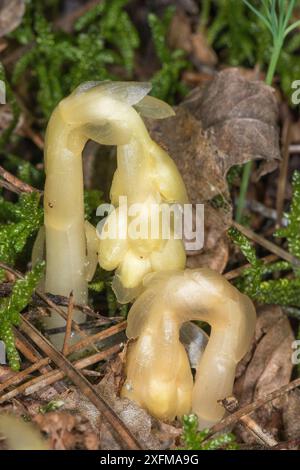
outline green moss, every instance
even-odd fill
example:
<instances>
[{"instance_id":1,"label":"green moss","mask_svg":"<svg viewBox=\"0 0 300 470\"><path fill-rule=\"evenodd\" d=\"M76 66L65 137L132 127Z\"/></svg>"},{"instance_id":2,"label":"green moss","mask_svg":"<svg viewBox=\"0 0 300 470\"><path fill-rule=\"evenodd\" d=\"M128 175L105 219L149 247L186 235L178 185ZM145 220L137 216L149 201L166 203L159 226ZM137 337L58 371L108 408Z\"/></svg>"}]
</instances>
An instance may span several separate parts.
<instances>
[{"instance_id":1,"label":"green moss","mask_svg":"<svg viewBox=\"0 0 300 470\"><path fill-rule=\"evenodd\" d=\"M238 449L235 439L234 435L230 433L221 434L214 438L209 439L205 442L209 433L209 429L205 429L201 431L198 431L198 421L197 416L193 415L185 415L183 418L183 431L182 438L184 445L184 450L217 450L219 449L234 450Z\"/></svg>"},{"instance_id":2,"label":"green moss","mask_svg":"<svg viewBox=\"0 0 300 470\"><path fill-rule=\"evenodd\" d=\"M217 2L216 12L207 32L208 42L222 52L222 56L226 54L226 61L231 65L238 66L255 62L256 54L255 48L256 42L253 37L253 23L247 14L247 9L242 1L230 0L222 0Z\"/></svg>"},{"instance_id":3,"label":"green moss","mask_svg":"<svg viewBox=\"0 0 300 470\"><path fill-rule=\"evenodd\" d=\"M233 283L243 292L259 303L264 304L277 304L290 307L300 307L300 271L298 267L294 267L289 262L282 260L265 265L258 259L254 248L248 239L235 228L231 227L228 231L228 233L234 243L238 246L245 257L250 264L250 268L245 268L242 273ZM295 171L293 175L293 195L291 205L290 212L285 215L288 221L288 226L276 231L274 235L286 238L289 252L300 259L300 172ZM294 277L283 277L284 272L294 270ZM276 275L274 280L274 274Z\"/></svg>"},{"instance_id":4,"label":"green moss","mask_svg":"<svg viewBox=\"0 0 300 470\"><path fill-rule=\"evenodd\" d=\"M40 205L40 197L37 193L21 194L18 202L14 204L6 201L1 196L0 201L0 220L6 223L0 223L0 261L13 266L17 260L17 256L22 252L29 238L34 235L43 223L43 211ZM1 269L0 274L3 280L3 272Z\"/></svg>"},{"instance_id":5,"label":"green moss","mask_svg":"<svg viewBox=\"0 0 300 470\"><path fill-rule=\"evenodd\" d=\"M296 257L300 259L300 172L296 170L293 174L292 183L293 193L293 197L291 206L289 214L285 214L288 221L287 227L281 228L275 232L275 236L280 237L286 238L288 245L289 252ZM300 274L300 268L295 268L295 273L298 277Z\"/></svg>"},{"instance_id":6,"label":"green moss","mask_svg":"<svg viewBox=\"0 0 300 470\"><path fill-rule=\"evenodd\" d=\"M17 280L14 285L10 296L0 300L0 339L5 342L7 356L10 367L14 370L19 370L20 366L20 360L19 355L16 349L13 331L13 326L19 324L20 318L20 313L29 303L33 292L41 278L44 271L44 263L40 263L22 279Z\"/></svg>"},{"instance_id":7,"label":"green moss","mask_svg":"<svg viewBox=\"0 0 300 470\"><path fill-rule=\"evenodd\" d=\"M257 260L255 249L254 248L248 239L240 232L235 227L231 227L228 231L228 233L232 240L241 250L243 254L247 260L253 267L260 268L261 264L262 263Z\"/></svg>"},{"instance_id":8,"label":"green moss","mask_svg":"<svg viewBox=\"0 0 300 470\"><path fill-rule=\"evenodd\" d=\"M84 195L85 218L94 225L96 226L98 221L100 219L96 217L96 213L98 206L104 202L103 197L103 195L102 191L96 190L85 190Z\"/></svg>"},{"instance_id":9,"label":"green moss","mask_svg":"<svg viewBox=\"0 0 300 470\"><path fill-rule=\"evenodd\" d=\"M276 304L284 306L300 306L300 278L289 278L281 277L278 279L266 279L275 273L279 275L284 272L292 269L291 264L285 261L280 261L264 265L261 261L257 259L255 251L248 239L234 228L231 228L228 232L234 243L238 245L247 260L252 265L248 268L245 268L242 273L234 282L237 288L257 302L261 304Z\"/></svg>"},{"instance_id":10,"label":"green moss","mask_svg":"<svg viewBox=\"0 0 300 470\"><path fill-rule=\"evenodd\" d=\"M187 90L180 80L181 72L189 66L185 56L184 51L177 49L172 51L167 44L167 35L171 20L175 11L174 7L170 7L165 10L164 16L160 18L151 12L148 16L148 20L156 53L161 65L161 69L156 72L152 79L152 95L172 103L174 100L177 94L184 95Z\"/></svg>"},{"instance_id":11,"label":"green moss","mask_svg":"<svg viewBox=\"0 0 300 470\"><path fill-rule=\"evenodd\" d=\"M100 80L116 78L108 67L113 64L124 68L128 78L132 77L135 51L139 45L139 36L124 7L128 4L128 0L105 0L89 11L76 22L74 34L67 34L61 31L54 31L50 22L46 19L43 4L35 0L31 0L25 19L14 35L21 43L30 45L28 51L24 53L14 68L13 77L13 83L18 83L27 72L31 71L31 83L37 91L37 100L44 117L48 118L53 109L59 101L81 83L88 80Z\"/></svg>"},{"instance_id":12,"label":"green moss","mask_svg":"<svg viewBox=\"0 0 300 470\"><path fill-rule=\"evenodd\" d=\"M11 153L7 153L4 157L5 161L4 165L6 170L7 170L15 175L24 182L36 188L42 189L44 185L44 177L43 172L39 170L31 163L16 155Z\"/></svg>"},{"instance_id":13,"label":"green moss","mask_svg":"<svg viewBox=\"0 0 300 470\"><path fill-rule=\"evenodd\" d=\"M39 413L44 414L58 410L64 406L64 402L61 400L53 400L43 406L39 407Z\"/></svg>"},{"instance_id":14,"label":"green moss","mask_svg":"<svg viewBox=\"0 0 300 470\"><path fill-rule=\"evenodd\" d=\"M263 22L245 5L243 1L229 0L206 0L202 6L203 21L199 20L201 28L206 27L206 31L209 43L214 47L221 56L221 60L226 62L229 65L236 66L253 67L258 64L262 70L268 67L272 51L272 38L270 33ZM281 86L286 96L290 98L293 92L291 88L291 83L299 78L300 72L299 52L300 46L300 41L299 34L295 34L287 37L277 67L277 72L280 79ZM251 0L250 3L264 16L264 6L262 0ZM296 5L300 6L300 1L297 0ZM276 4L276 0L272 0L272 4Z\"/></svg>"}]
</instances>

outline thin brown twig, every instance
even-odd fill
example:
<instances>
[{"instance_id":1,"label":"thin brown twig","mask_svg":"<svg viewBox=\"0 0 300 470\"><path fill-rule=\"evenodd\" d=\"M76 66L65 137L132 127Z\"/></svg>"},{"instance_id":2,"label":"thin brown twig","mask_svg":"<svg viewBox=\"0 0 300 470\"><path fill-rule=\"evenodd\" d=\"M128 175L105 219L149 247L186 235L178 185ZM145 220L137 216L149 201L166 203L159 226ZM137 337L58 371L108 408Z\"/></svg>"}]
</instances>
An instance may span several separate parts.
<instances>
[{"instance_id":1,"label":"thin brown twig","mask_svg":"<svg viewBox=\"0 0 300 470\"><path fill-rule=\"evenodd\" d=\"M19 333L16 329L14 329L15 343L17 349L25 356L27 360L34 364L35 363L39 360L34 351L20 338Z\"/></svg>"},{"instance_id":2,"label":"thin brown twig","mask_svg":"<svg viewBox=\"0 0 300 470\"><path fill-rule=\"evenodd\" d=\"M30 362L35 363L41 359L42 359L42 355L40 353L28 339L15 327L13 328L14 332L15 342L17 348ZM47 374L53 368L49 365L45 365L40 367L39 371L43 375ZM54 388L60 393L64 390L60 383L54 384Z\"/></svg>"},{"instance_id":3,"label":"thin brown twig","mask_svg":"<svg viewBox=\"0 0 300 470\"><path fill-rule=\"evenodd\" d=\"M276 210L268 207L258 201L251 199L246 201L246 207L250 209L253 212L263 216L265 218L272 220L276 220L277 218L277 214Z\"/></svg>"},{"instance_id":4,"label":"thin brown twig","mask_svg":"<svg viewBox=\"0 0 300 470\"><path fill-rule=\"evenodd\" d=\"M227 272L227 273L224 274L224 276L227 280L231 280L234 279L242 274L243 271L248 268L252 266L250 265L252 264L248 263L244 265ZM278 258L278 256L276 255L271 254L259 259L265 264L267 264L276 261Z\"/></svg>"},{"instance_id":5,"label":"thin brown twig","mask_svg":"<svg viewBox=\"0 0 300 470\"><path fill-rule=\"evenodd\" d=\"M98 353L99 349L94 345L93 341L96 339L100 340L108 337L121 331L125 329L126 323L127 322L123 322L123 324L116 325L96 335L92 336L88 336L79 328L77 324L72 322L75 328L73 329L79 330L81 334L85 339L80 342L75 344L73 349L69 351L72 352L75 350L82 349L86 345L91 344ZM59 313L67 320L67 315L62 310L57 308L55 304L43 294L38 291L35 292L51 307L55 309ZM0 262L0 267L8 270L12 273L19 278L23 278L23 275L19 272L13 269L5 264Z\"/></svg>"},{"instance_id":6,"label":"thin brown twig","mask_svg":"<svg viewBox=\"0 0 300 470\"><path fill-rule=\"evenodd\" d=\"M52 371L54 372L49 372L47 376L43 376L32 380L31 384L26 384L28 385L24 390L25 395L29 395L38 391L42 389L46 386L48 386L64 378L66 374L62 371ZM121 351L121 345L116 345L106 350L88 357L79 360L74 363L75 368L80 370L84 369L99 362L107 359L111 356Z\"/></svg>"},{"instance_id":7,"label":"thin brown twig","mask_svg":"<svg viewBox=\"0 0 300 470\"><path fill-rule=\"evenodd\" d=\"M240 421L255 437L259 444L263 444L267 447L271 448L277 445L278 443L274 438L274 437L264 430L261 427L254 419L247 415L240 417ZM238 401L233 397L228 399L222 400L220 402L226 410L230 413L232 413L238 409Z\"/></svg>"},{"instance_id":8,"label":"thin brown twig","mask_svg":"<svg viewBox=\"0 0 300 470\"><path fill-rule=\"evenodd\" d=\"M19 195L22 194L22 191L17 188L10 183L6 181L1 178L0 179L0 187L4 188L5 189Z\"/></svg>"},{"instance_id":9,"label":"thin brown twig","mask_svg":"<svg viewBox=\"0 0 300 470\"><path fill-rule=\"evenodd\" d=\"M71 335L72 327L72 322L74 307L74 297L73 292L71 292L69 298L69 302L67 312L67 319L65 333L62 351L62 354L66 356L68 355L69 345L69 340Z\"/></svg>"},{"instance_id":10,"label":"thin brown twig","mask_svg":"<svg viewBox=\"0 0 300 470\"><path fill-rule=\"evenodd\" d=\"M43 293L36 289L36 293L45 303L59 314L63 319L67 321L67 314L50 299ZM1 268L9 272L19 279L23 279L24 275L16 269L12 268L5 263L1 262L0 263L0 268ZM72 321L72 328L83 338L88 338L90 337L84 333L80 328L78 324L73 320ZM98 347L97 349L96 345L91 342L90 344L96 352L99 352Z\"/></svg>"},{"instance_id":11,"label":"thin brown twig","mask_svg":"<svg viewBox=\"0 0 300 470\"><path fill-rule=\"evenodd\" d=\"M93 377L100 377L104 374L103 373L98 371L86 369L83 369L81 370L84 375L90 377L88 376Z\"/></svg>"},{"instance_id":12,"label":"thin brown twig","mask_svg":"<svg viewBox=\"0 0 300 470\"><path fill-rule=\"evenodd\" d=\"M14 331L15 343L17 348L26 358L28 360L32 363L35 363L41 359L43 359L41 355L28 340L24 337L20 331L18 331L14 326ZM42 374L48 373L47 372L52 368L48 365L45 366L43 366L39 369Z\"/></svg>"},{"instance_id":13,"label":"thin brown twig","mask_svg":"<svg viewBox=\"0 0 300 470\"><path fill-rule=\"evenodd\" d=\"M260 425L253 419L249 416L245 415L247 416L243 416L240 420L252 433L252 434L258 438L258 442L262 443L268 447L272 448L273 447L277 445L278 443L271 434L262 429Z\"/></svg>"},{"instance_id":14,"label":"thin brown twig","mask_svg":"<svg viewBox=\"0 0 300 470\"><path fill-rule=\"evenodd\" d=\"M300 386L300 378L299 378L280 388L271 393L264 396L243 407L237 411L230 415L225 418L220 422L211 427L207 436L206 440L215 434L218 433L229 426L231 426L240 420L243 416L248 415L262 406L276 399Z\"/></svg>"},{"instance_id":15,"label":"thin brown twig","mask_svg":"<svg viewBox=\"0 0 300 470\"><path fill-rule=\"evenodd\" d=\"M20 192L30 193L35 192L40 193L42 192L38 190L29 185L7 171L1 166L0 167L0 176L6 181L11 184L14 188Z\"/></svg>"},{"instance_id":16,"label":"thin brown twig","mask_svg":"<svg viewBox=\"0 0 300 470\"><path fill-rule=\"evenodd\" d=\"M261 236L254 232L250 229L234 221L233 221L232 225L236 228L247 237L265 248L279 257L289 262L298 268L300 265L300 260L280 247Z\"/></svg>"},{"instance_id":17,"label":"thin brown twig","mask_svg":"<svg viewBox=\"0 0 300 470\"><path fill-rule=\"evenodd\" d=\"M115 321L120 321L120 317L107 317L93 310L90 306L86 305L79 304L74 301L74 309L79 310L91 317L97 319L99 325L101 321L103 325L104 324L111 323ZM53 302L58 306L68 306L69 298L64 296L52 294L48 292L44 294ZM13 286L13 282L7 282L0 284L0 297L4 297L10 295L12 291ZM32 302L35 306L40 307L44 307L48 304L35 294L34 293L32 297Z\"/></svg>"},{"instance_id":18,"label":"thin brown twig","mask_svg":"<svg viewBox=\"0 0 300 470\"><path fill-rule=\"evenodd\" d=\"M50 363L50 359L48 358L42 358L27 368L16 374L8 378L5 382L0 385L0 393L8 387L19 383L22 381L29 375L33 372Z\"/></svg>"},{"instance_id":19,"label":"thin brown twig","mask_svg":"<svg viewBox=\"0 0 300 470\"><path fill-rule=\"evenodd\" d=\"M127 323L126 321L123 321L106 329L95 334L87 337L71 346L70 346L69 350L69 354L84 348L89 345L92 341L95 342L101 341L122 331L125 330Z\"/></svg>"},{"instance_id":20,"label":"thin brown twig","mask_svg":"<svg viewBox=\"0 0 300 470\"><path fill-rule=\"evenodd\" d=\"M43 151L44 149L44 141L42 137L30 127L26 121L26 119L24 123L22 126L22 130L26 136L28 136L31 140L39 149Z\"/></svg>"},{"instance_id":21,"label":"thin brown twig","mask_svg":"<svg viewBox=\"0 0 300 470\"><path fill-rule=\"evenodd\" d=\"M13 327L15 340L17 349L27 358L30 362L35 363L44 357L40 353L30 341L15 327ZM52 366L48 364L40 367L39 372L43 375L47 374L49 371L53 370ZM58 393L62 393L64 391L64 387L59 382L54 385L54 387Z\"/></svg>"},{"instance_id":22,"label":"thin brown twig","mask_svg":"<svg viewBox=\"0 0 300 470\"><path fill-rule=\"evenodd\" d=\"M94 329L92 330L98 329L104 325L104 324L103 320L91 320L93 321L89 321L81 323L80 324L81 329L84 331ZM65 327L55 327L57 328L53 328L45 329L44 332L49 336L65 332ZM110 324L110 326L113 322L109 321L109 317L107 317L107 322L105 322L105 325ZM118 320L119 321L123 320L123 317L119 317ZM26 318L30 319L27 314ZM25 313L24 316L26 315ZM117 322L113 323L114 324Z\"/></svg>"},{"instance_id":23,"label":"thin brown twig","mask_svg":"<svg viewBox=\"0 0 300 470\"><path fill-rule=\"evenodd\" d=\"M75 366L66 358L32 325L27 320L23 318L20 325L21 330L30 337L30 338L66 375L80 390L96 407L102 414L103 418L105 418L117 435L122 444L126 449L133 450L137 450L142 448L140 444L113 410L99 394L93 386Z\"/></svg>"},{"instance_id":24,"label":"thin brown twig","mask_svg":"<svg viewBox=\"0 0 300 470\"><path fill-rule=\"evenodd\" d=\"M102 315L98 312L95 312L90 306L86 305L79 304L75 302L74 303L74 309L77 309L81 311L87 315L91 317L97 318L98 320L102 319L104 324L112 321L114 319L106 317ZM47 292L46 294L49 299L53 301L56 305L64 306L68 306L69 299L67 297L59 295L53 294Z\"/></svg>"},{"instance_id":25,"label":"thin brown twig","mask_svg":"<svg viewBox=\"0 0 300 470\"><path fill-rule=\"evenodd\" d=\"M59 315L67 321L67 314L53 302L44 294L38 290L36 290L36 294L43 300L48 304L48 306L55 310ZM84 339L90 338L89 337L85 332L81 330L80 326L73 320L72 321L72 328ZM94 350L98 352L98 349L96 345L91 341L90 343Z\"/></svg>"},{"instance_id":26,"label":"thin brown twig","mask_svg":"<svg viewBox=\"0 0 300 470\"><path fill-rule=\"evenodd\" d=\"M3 403L21 394L28 396L41 390L48 386L49 386L62 379L67 375L62 370L51 370L46 374L41 376L35 377L29 380L10 391L0 397L0 403ZM108 358L114 354L118 353L121 349L121 345L116 345L106 350L75 362L74 365L79 370L95 364ZM48 361L51 360L47 357Z\"/></svg>"}]
</instances>

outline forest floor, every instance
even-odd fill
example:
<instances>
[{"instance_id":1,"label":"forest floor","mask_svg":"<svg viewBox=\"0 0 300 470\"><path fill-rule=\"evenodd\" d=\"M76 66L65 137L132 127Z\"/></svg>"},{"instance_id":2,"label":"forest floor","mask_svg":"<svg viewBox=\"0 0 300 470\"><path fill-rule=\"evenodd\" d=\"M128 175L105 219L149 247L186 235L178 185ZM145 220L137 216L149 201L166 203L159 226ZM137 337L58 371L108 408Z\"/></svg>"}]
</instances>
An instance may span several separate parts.
<instances>
[{"instance_id":1,"label":"forest floor","mask_svg":"<svg viewBox=\"0 0 300 470\"><path fill-rule=\"evenodd\" d=\"M31 268L31 249L43 216L40 203L44 186L43 155L46 124L54 106L78 84L88 80L118 79L153 82L153 94L174 106L176 116L170 119L145 121L152 138L168 151L178 166L193 204L203 203L205 210L205 237L203 250L188 254L187 266L192 268L208 266L222 274L255 302L258 317L254 339L247 355L238 365L233 395L222 402L226 412L225 419L202 434L187 421L161 422L134 403L119 397L125 374L127 307L118 305L111 288L111 276L99 269L91 284L89 305L75 305L72 295L66 298L44 293L37 285L32 286L28 301L18 312L18 320L11 325L13 341L20 359L20 370L14 370L6 363L0 346L0 410L10 412L35 425L46 436L48 449L211 449L215 448L264 449L300 449L300 368L292 357L299 361L300 301L300 157L300 130L299 109L291 101L294 60L300 49L296 39L288 44L271 87L265 84L265 62L254 57L256 35L245 6L233 13L240 36L229 22L224 2L197 2L193 0L113 1L50 0L43 2L15 0L0 3L0 79L5 80L7 103L0 105L0 264L2 275L0 289L0 326L5 310L5 300L11 298L14 284ZM109 188L116 163L115 151L89 142L84 152L84 174L86 193L86 218L96 224L95 211L101 201L108 201ZM41 328L41 320L54 310L67 320L63 352L59 352L49 341L49 332ZM244 164L250 160L252 164L250 181L241 217L236 217ZM86 313L86 322L79 327L72 318L76 308ZM6 449L9 443L0 436L0 449ZM71 341L71 331L77 332L77 343ZM295 11L296 20L300 15L299 4Z\"/></svg>"}]
</instances>

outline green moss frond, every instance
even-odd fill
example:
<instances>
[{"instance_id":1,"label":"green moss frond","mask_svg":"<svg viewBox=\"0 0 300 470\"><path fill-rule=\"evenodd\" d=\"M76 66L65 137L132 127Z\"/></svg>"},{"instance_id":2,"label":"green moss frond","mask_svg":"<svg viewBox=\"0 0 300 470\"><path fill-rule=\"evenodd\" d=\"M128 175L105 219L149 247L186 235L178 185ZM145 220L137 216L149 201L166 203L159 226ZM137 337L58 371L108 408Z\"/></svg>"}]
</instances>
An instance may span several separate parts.
<instances>
[{"instance_id":1,"label":"green moss frond","mask_svg":"<svg viewBox=\"0 0 300 470\"><path fill-rule=\"evenodd\" d=\"M14 285L10 296L0 300L0 339L5 343L7 356L10 367L14 370L19 370L20 366L20 360L18 352L15 346L15 342L13 330L13 326L19 325L20 319L20 313L29 303L33 292L41 278L44 271L44 263L40 263L22 279L17 280Z\"/></svg>"},{"instance_id":2,"label":"green moss frond","mask_svg":"<svg viewBox=\"0 0 300 470\"><path fill-rule=\"evenodd\" d=\"M219 449L234 450L238 449L234 435L230 433L221 434L214 438L209 439L206 441L209 431L208 429L198 431L198 420L196 415L185 415L183 418L183 431L182 438L184 445L184 450L217 450Z\"/></svg>"}]
</instances>

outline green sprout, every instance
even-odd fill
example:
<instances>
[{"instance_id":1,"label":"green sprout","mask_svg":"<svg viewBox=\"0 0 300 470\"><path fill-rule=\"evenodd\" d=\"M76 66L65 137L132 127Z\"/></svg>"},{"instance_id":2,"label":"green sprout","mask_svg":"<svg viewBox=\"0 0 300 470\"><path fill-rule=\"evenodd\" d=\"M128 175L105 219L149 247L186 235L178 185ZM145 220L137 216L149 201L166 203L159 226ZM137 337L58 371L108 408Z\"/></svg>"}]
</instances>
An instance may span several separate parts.
<instances>
[{"instance_id":1,"label":"green sprout","mask_svg":"<svg viewBox=\"0 0 300 470\"><path fill-rule=\"evenodd\" d=\"M39 411L41 414L45 414L51 412L56 411L63 407L64 405L64 401L60 400L51 400L50 402L43 406L39 407Z\"/></svg>"},{"instance_id":2,"label":"green sprout","mask_svg":"<svg viewBox=\"0 0 300 470\"><path fill-rule=\"evenodd\" d=\"M247 0L242 0L254 14L259 18L270 33L272 37L272 52L265 81L267 85L271 86L278 62L284 43L286 37L296 28L300 25L300 20L289 25L289 24L297 0L291 0L288 2L285 0L261 0L262 10L258 10L252 3ZM252 160L244 165L243 173L240 192L237 205L236 220L240 223L243 211L245 205L245 201L252 169Z\"/></svg>"},{"instance_id":3,"label":"green sprout","mask_svg":"<svg viewBox=\"0 0 300 470\"><path fill-rule=\"evenodd\" d=\"M230 433L221 434L216 436L215 438L207 439L209 433L209 429L198 431L198 419L196 415L190 414L192 415L185 415L183 418L183 431L182 438L184 445L184 450L216 450L220 449L233 450L237 450L238 448L235 440L235 436Z\"/></svg>"},{"instance_id":4,"label":"green sprout","mask_svg":"<svg viewBox=\"0 0 300 470\"><path fill-rule=\"evenodd\" d=\"M288 2L285 0L261 0L262 6L262 13L247 0L242 0L257 16L263 23L270 32L272 36L273 46L272 54L266 78L266 83L271 86L280 54L283 47L284 41L288 34L300 25L300 20L297 21L289 25L290 20L294 9L296 5L296 0L289 0Z\"/></svg>"}]
</instances>

